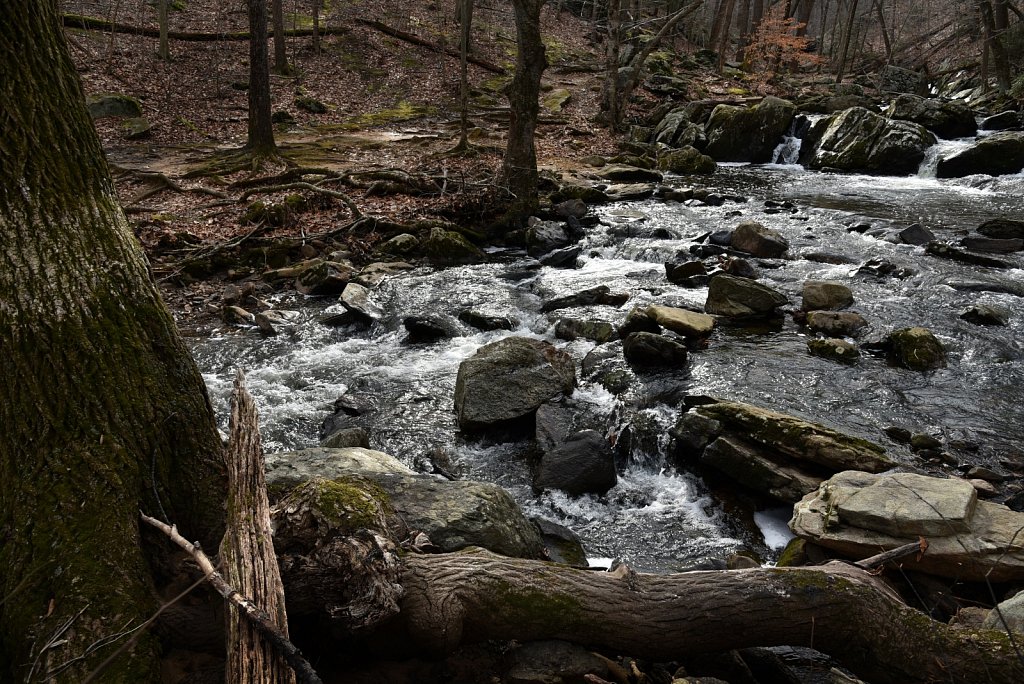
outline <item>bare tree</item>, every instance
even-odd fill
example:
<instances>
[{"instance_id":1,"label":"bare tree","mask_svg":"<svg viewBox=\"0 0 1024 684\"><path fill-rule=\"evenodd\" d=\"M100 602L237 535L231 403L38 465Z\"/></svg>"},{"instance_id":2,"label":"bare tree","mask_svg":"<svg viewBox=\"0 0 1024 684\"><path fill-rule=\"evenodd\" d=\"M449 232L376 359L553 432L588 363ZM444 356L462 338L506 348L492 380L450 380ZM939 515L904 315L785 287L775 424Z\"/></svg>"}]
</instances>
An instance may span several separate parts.
<instances>
[{"instance_id":1,"label":"bare tree","mask_svg":"<svg viewBox=\"0 0 1024 684\"><path fill-rule=\"evenodd\" d=\"M246 149L252 156L254 163L264 158L275 156L277 151L273 130L271 114L270 85L267 40L267 9L266 0L247 0L249 29L250 33L248 107L248 133Z\"/></svg>"}]
</instances>

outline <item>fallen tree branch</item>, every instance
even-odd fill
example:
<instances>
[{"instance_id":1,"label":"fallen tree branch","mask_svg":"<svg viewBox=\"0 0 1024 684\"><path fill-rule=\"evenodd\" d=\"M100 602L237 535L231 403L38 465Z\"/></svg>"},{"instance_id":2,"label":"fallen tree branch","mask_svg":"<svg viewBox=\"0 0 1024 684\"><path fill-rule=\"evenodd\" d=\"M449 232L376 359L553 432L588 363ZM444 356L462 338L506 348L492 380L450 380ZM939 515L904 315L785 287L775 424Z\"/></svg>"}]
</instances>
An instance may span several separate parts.
<instances>
[{"instance_id":1,"label":"fallen tree branch","mask_svg":"<svg viewBox=\"0 0 1024 684\"><path fill-rule=\"evenodd\" d=\"M304 684L323 684L319 677L297 648L283 635L268 615L227 583L216 569L210 560L198 545L188 541L177 530L176 526L166 524L141 512L141 520L161 531L174 543L187 553L194 559L214 589L228 602L235 606L274 646L285 658L295 671L298 681Z\"/></svg>"},{"instance_id":2,"label":"fallen tree branch","mask_svg":"<svg viewBox=\"0 0 1024 684\"><path fill-rule=\"evenodd\" d=\"M339 200L343 202L352 214L355 219L362 218L363 214L348 195L342 192L328 189L306 182L293 182L279 185L261 186L249 189L240 197L239 201L245 201L254 194L263 193L270 193L293 189L301 189L316 193L322 194Z\"/></svg>"},{"instance_id":3,"label":"fallen tree branch","mask_svg":"<svg viewBox=\"0 0 1024 684\"><path fill-rule=\"evenodd\" d=\"M63 25L68 28L138 35L151 38L160 38L160 32L158 28L135 26L94 17L70 14L64 14L62 17ZM215 32L168 31L168 39L189 42L247 41L251 38L249 31ZM351 30L341 25L333 27L320 27L319 35L343 35ZM313 29L296 28L283 31L286 37L313 37ZM272 27L268 27L268 39L274 35Z\"/></svg>"},{"instance_id":4,"label":"fallen tree branch","mask_svg":"<svg viewBox=\"0 0 1024 684\"><path fill-rule=\"evenodd\" d=\"M445 54L455 58L461 59L461 52L453 47L442 46L417 36L391 27L378 21L359 18L355 22L412 44L427 48L431 50ZM473 64L493 73L505 75L506 70L499 66L473 56L468 56L468 61Z\"/></svg>"},{"instance_id":5,"label":"fallen tree branch","mask_svg":"<svg viewBox=\"0 0 1024 684\"><path fill-rule=\"evenodd\" d=\"M917 542L912 542L879 554L857 561L854 565L866 570L874 570L882 566L888 562L909 556L920 553L924 553L927 549L928 545L927 541L922 538Z\"/></svg>"}]
</instances>

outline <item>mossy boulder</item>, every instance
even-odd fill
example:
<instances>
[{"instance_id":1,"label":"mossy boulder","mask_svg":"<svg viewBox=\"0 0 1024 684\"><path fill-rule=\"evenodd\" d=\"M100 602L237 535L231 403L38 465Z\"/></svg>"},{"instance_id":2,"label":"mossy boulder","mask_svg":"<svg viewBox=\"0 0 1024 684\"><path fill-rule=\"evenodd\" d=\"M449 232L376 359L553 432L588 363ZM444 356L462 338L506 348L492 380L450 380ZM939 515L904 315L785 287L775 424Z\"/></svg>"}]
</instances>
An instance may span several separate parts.
<instances>
[{"instance_id":1,"label":"mossy boulder","mask_svg":"<svg viewBox=\"0 0 1024 684\"><path fill-rule=\"evenodd\" d=\"M893 331L888 338L892 357L897 364L909 369L919 371L928 371L946 367L947 363L945 348L929 329L921 327L912 327Z\"/></svg>"},{"instance_id":2,"label":"mossy boulder","mask_svg":"<svg viewBox=\"0 0 1024 684\"><path fill-rule=\"evenodd\" d=\"M745 107L721 104L715 107L705 127L707 138L706 153L718 161L765 163L771 161L772 154L779 141L788 129L796 112L795 104L769 95L756 105Z\"/></svg>"},{"instance_id":3,"label":"mossy boulder","mask_svg":"<svg viewBox=\"0 0 1024 684\"><path fill-rule=\"evenodd\" d=\"M542 106L549 111L553 113L559 113L567 105L571 98L571 94L569 90L564 88L558 88L546 93L542 96Z\"/></svg>"},{"instance_id":4,"label":"mossy boulder","mask_svg":"<svg viewBox=\"0 0 1024 684\"><path fill-rule=\"evenodd\" d=\"M713 158L702 153L694 147L688 145L679 149L666 153L659 158L658 165L662 171L683 175L710 175L716 171L717 165Z\"/></svg>"},{"instance_id":5,"label":"mossy boulder","mask_svg":"<svg viewBox=\"0 0 1024 684\"><path fill-rule=\"evenodd\" d=\"M439 227L433 227L426 241L424 250L431 262L441 265L476 263L484 260L485 256L482 251L457 232L449 231Z\"/></svg>"},{"instance_id":6,"label":"mossy boulder","mask_svg":"<svg viewBox=\"0 0 1024 684\"><path fill-rule=\"evenodd\" d=\"M890 118L910 121L924 126L941 138L957 138L973 136L977 133L977 125L973 111L964 103L957 101L948 101L931 98L925 98L910 94L901 94L892 101L883 113Z\"/></svg>"},{"instance_id":7,"label":"mossy boulder","mask_svg":"<svg viewBox=\"0 0 1024 684\"><path fill-rule=\"evenodd\" d=\"M802 148L800 162L813 169L832 168L840 170L901 175L916 172L928 148L936 143L936 137L921 125L906 121L892 120L861 107L854 107L833 115L818 123L811 131L811 139L806 151Z\"/></svg>"},{"instance_id":8,"label":"mossy boulder","mask_svg":"<svg viewBox=\"0 0 1024 684\"><path fill-rule=\"evenodd\" d=\"M92 95L87 98L87 107L92 118L97 119L113 117L142 117L142 106L136 98L122 94L110 93Z\"/></svg>"},{"instance_id":9,"label":"mossy boulder","mask_svg":"<svg viewBox=\"0 0 1024 684\"><path fill-rule=\"evenodd\" d=\"M298 96L294 98L294 103L297 108L312 114L320 114L327 113L328 109L324 103L314 98L307 96Z\"/></svg>"},{"instance_id":10,"label":"mossy boulder","mask_svg":"<svg viewBox=\"0 0 1024 684\"><path fill-rule=\"evenodd\" d=\"M140 116L126 119L122 124L122 128L125 138L129 140L139 140L149 137L152 131L152 124L145 118Z\"/></svg>"},{"instance_id":11,"label":"mossy boulder","mask_svg":"<svg viewBox=\"0 0 1024 684\"><path fill-rule=\"evenodd\" d=\"M603 190L590 185L574 184L570 184L560 187L551 197L551 203L559 203L568 200L579 200L589 205L604 204L608 203L610 199L607 193ZM593 162L601 161L601 164L591 164L595 166L604 166L604 159L595 156L591 158Z\"/></svg>"}]
</instances>

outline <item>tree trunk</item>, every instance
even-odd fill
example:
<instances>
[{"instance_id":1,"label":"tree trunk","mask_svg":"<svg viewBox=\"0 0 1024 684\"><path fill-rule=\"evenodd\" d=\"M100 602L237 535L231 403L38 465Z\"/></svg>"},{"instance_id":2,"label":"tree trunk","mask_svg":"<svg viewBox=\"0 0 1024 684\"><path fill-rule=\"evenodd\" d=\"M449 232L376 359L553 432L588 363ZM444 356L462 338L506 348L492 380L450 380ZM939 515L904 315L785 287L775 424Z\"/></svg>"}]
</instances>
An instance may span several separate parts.
<instances>
[{"instance_id":1,"label":"tree trunk","mask_svg":"<svg viewBox=\"0 0 1024 684\"><path fill-rule=\"evenodd\" d=\"M1011 85L1010 63L1006 49L1002 41L997 25L996 13L990 0L976 0L984 32L984 46L991 58L992 65L994 69L999 92L1004 93L1010 89ZM987 77L985 83L987 88Z\"/></svg>"},{"instance_id":2,"label":"tree trunk","mask_svg":"<svg viewBox=\"0 0 1024 684\"><path fill-rule=\"evenodd\" d=\"M166 61L170 59L168 38L169 24L168 13L170 0L159 0L158 5L159 45L158 54L161 59Z\"/></svg>"},{"instance_id":3,"label":"tree trunk","mask_svg":"<svg viewBox=\"0 0 1024 684\"><path fill-rule=\"evenodd\" d=\"M286 36L282 0L272 0L272 10L274 53L275 56L273 69L275 73L282 75L288 75L290 71L287 59Z\"/></svg>"},{"instance_id":4,"label":"tree trunk","mask_svg":"<svg viewBox=\"0 0 1024 684\"><path fill-rule=\"evenodd\" d=\"M264 469L264 459L254 401L246 389L240 370L236 375L231 404L230 439L226 460L228 468L227 529L220 547L220 556L226 582L269 616L283 638L288 638L284 590L274 549ZM244 684L295 684L295 676L281 653L235 605L229 605L227 616L227 648L226 681Z\"/></svg>"},{"instance_id":5,"label":"tree trunk","mask_svg":"<svg viewBox=\"0 0 1024 684\"><path fill-rule=\"evenodd\" d=\"M250 37L250 54L248 100L248 135L246 148L252 153L255 159L276 154L276 145L272 128L267 35L267 11L266 0L247 0Z\"/></svg>"},{"instance_id":6,"label":"tree trunk","mask_svg":"<svg viewBox=\"0 0 1024 684\"><path fill-rule=\"evenodd\" d=\"M854 29L855 20L858 0L849 0L849 13L847 18L847 22L843 36L843 42L837 70L836 83L841 83L846 69L849 50Z\"/></svg>"},{"instance_id":7,"label":"tree trunk","mask_svg":"<svg viewBox=\"0 0 1024 684\"><path fill-rule=\"evenodd\" d=\"M621 52L623 0L608 0L607 15L608 36L606 48L606 71L604 89L604 101L607 111L609 129L614 132L618 130L622 116L620 109L622 99L619 88L620 50Z\"/></svg>"},{"instance_id":8,"label":"tree trunk","mask_svg":"<svg viewBox=\"0 0 1024 684\"><path fill-rule=\"evenodd\" d=\"M313 40L314 54L319 56L321 51L320 18L322 4L322 0L313 0Z\"/></svg>"},{"instance_id":9,"label":"tree trunk","mask_svg":"<svg viewBox=\"0 0 1024 684\"><path fill-rule=\"evenodd\" d=\"M883 39L886 52L886 63L887 65L892 63L893 52L892 39L890 38L885 19L881 0L873 0L873 4L879 24L879 30Z\"/></svg>"},{"instance_id":10,"label":"tree trunk","mask_svg":"<svg viewBox=\"0 0 1024 684\"><path fill-rule=\"evenodd\" d=\"M460 24L460 139L456 149L467 149L469 145L468 137L469 121L468 113L469 104L468 63L472 22L473 0L458 0L458 17Z\"/></svg>"},{"instance_id":11,"label":"tree trunk","mask_svg":"<svg viewBox=\"0 0 1024 684\"><path fill-rule=\"evenodd\" d=\"M994 631L958 630L934 621L902 603L881 580L854 566L834 562L820 568L760 569L653 575L632 572L600 573L547 563L506 558L478 549L453 554L405 556L401 583L405 592L399 617L413 644L422 652L438 656L462 644L493 640L561 639L594 648L662 661L753 646L809 646L837 658L857 674L876 684L947 681L1015 684L1024 680L1024 664L1017 658L1004 634Z\"/></svg>"},{"instance_id":12,"label":"tree trunk","mask_svg":"<svg viewBox=\"0 0 1024 684\"><path fill-rule=\"evenodd\" d=\"M508 213L508 217L524 217L536 210L539 202L537 195L538 176L534 136L539 110L540 81L547 64L545 49L540 32L540 13L545 0L513 0L517 39L517 53L515 73L506 93L510 104L510 124L506 149L499 182L513 197Z\"/></svg>"},{"instance_id":13,"label":"tree trunk","mask_svg":"<svg viewBox=\"0 0 1024 684\"><path fill-rule=\"evenodd\" d=\"M173 518L190 536L213 548L222 534L223 467L221 446L204 384L149 276L148 265L121 210L96 135L84 105L84 95L63 38L55 1L8 0L0 5L0 113L5 139L0 148L0 421L0 598L0 681L41 681L64 662L69 666L47 682L79 682L117 646L89 650L89 646L138 625L155 608L149 568L139 545L138 509ZM159 677L156 643L145 633L96 679L102 682L157 682Z\"/></svg>"}]
</instances>

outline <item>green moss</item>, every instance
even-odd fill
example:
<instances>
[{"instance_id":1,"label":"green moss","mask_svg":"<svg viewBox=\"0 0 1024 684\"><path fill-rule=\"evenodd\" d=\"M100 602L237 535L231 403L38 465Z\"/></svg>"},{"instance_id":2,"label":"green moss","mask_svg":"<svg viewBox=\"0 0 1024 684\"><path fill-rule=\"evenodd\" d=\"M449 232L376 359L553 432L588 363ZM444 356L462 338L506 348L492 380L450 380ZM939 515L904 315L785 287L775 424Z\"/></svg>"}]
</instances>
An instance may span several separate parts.
<instances>
[{"instance_id":1,"label":"green moss","mask_svg":"<svg viewBox=\"0 0 1024 684\"><path fill-rule=\"evenodd\" d=\"M576 597L549 589L544 591L523 588L504 581L496 580L490 585L489 598L494 613L504 615L514 624L530 625L552 633L566 630L585 619L584 608Z\"/></svg>"},{"instance_id":2,"label":"green moss","mask_svg":"<svg viewBox=\"0 0 1024 684\"><path fill-rule=\"evenodd\" d=\"M319 479L311 481L307 486L316 488L314 496L319 510L327 519L332 527L346 531L385 528L384 519L391 511L390 499L385 491L378 485L367 480L354 477L346 477L333 480Z\"/></svg>"}]
</instances>

